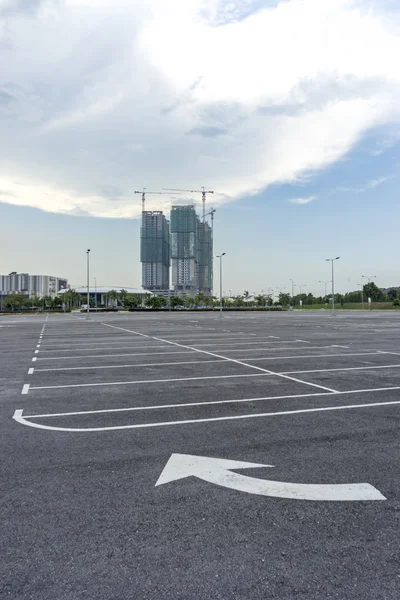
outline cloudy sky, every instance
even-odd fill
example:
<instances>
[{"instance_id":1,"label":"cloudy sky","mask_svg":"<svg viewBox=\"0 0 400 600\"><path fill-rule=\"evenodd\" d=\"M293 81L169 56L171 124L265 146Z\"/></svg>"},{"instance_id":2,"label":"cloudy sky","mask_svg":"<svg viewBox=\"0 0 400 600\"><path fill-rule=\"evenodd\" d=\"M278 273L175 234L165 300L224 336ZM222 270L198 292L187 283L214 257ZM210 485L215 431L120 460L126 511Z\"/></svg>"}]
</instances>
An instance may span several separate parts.
<instances>
[{"instance_id":1,"label":"cloudy sky","mask_svg":"<svg viewBox=\"0 0 400 600\"><path fill-rule=\"evenodd\" d=\"M204 185L215 191L211 204L217 208L215 251L226 251L224 288L233 292L290 286L290 278L320 293L319 280L330 279L325 257L341 255L337 276L339 290L354 289L362 274L377 275L380 285L399 285L398 253L400 134L400 3L393 0L0 0L0 272L25 271L66 276L74 286L84 283L85 249L92 248L93 271L99 284L121 286L140 286L139 241L140 196L132 194L135 189L198 188ZM149 195L147 208L168 211L170 204L190 200L188 196Z\"/></svg>"}]
</instances>

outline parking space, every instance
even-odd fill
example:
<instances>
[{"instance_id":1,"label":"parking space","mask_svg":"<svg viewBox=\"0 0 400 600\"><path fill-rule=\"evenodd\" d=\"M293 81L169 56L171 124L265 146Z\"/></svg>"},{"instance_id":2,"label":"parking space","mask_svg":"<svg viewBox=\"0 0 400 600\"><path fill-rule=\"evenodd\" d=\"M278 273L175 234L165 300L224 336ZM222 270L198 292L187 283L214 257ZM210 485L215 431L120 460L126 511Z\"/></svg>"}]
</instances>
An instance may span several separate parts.
<instances>
[{"instance_id":1,"label":"parking space","mask_svg":"<svg viewBox=\"0 0 400 600\"><path fill-rule=\"evenodd\" d=\"M372 341L366 346L354 326L347 337L341 336L341 345L319 331L320 326L308 329L307 334L299 338L268 317L235 320L230 317L228 329L225 320L217 316L201 316L195 325L186 315L177 323L176 317L168 315L169 321L155 316L137 317L115 316L105 319L96 314L89 322L83 317L75 317L73 321L52 318L41 329L21 395L29 395L29 411L17 409L16 417L20 423L37 428L69 429L86 431L115 428L136 428L194 421L253 417L274 410L310 410L310 399L319 409L321 397L327 409L353 405L355 391L361 404L371 402L370 390L389 391L400 389L400 357L375 347Z\"/></svg>"},{"instance_id":2,"label":"parking space","mask_svg":"<svg viewBox=\"0 0 400 600\"><path fill-rule=\"evenodd\" d=\"M10 540L10 559L17 562L22 575L31 544L41 544L43 556L59 570L42 589L32 582L32 573L10 588L9 597L74 598L248 598L397 598L400 583L394 557L399 553L398 531L400 503L398 428L400 411L400 318L395 314L326 313L240 314L141 314L73 315L33 316L4 327L11 319L1 318L0 349L6 369L0 390L1 410L10 465L3 465L10 484L5 495L11 530L21 531L23 514L34 520L18 550ZM73 571L74 587L70 588L65 564L78 552L82 558ZM107 578L111 588L98 588L97 577ZM371 573L377 564L382 575L378 585ZM130 568L133 594L126 593ZM326 570L340 573L336 579L326 578ZM57 556L50 556L47 544L57 549ZM368 542L369 557L359 558Z\"/></svg>"}]
</instances>

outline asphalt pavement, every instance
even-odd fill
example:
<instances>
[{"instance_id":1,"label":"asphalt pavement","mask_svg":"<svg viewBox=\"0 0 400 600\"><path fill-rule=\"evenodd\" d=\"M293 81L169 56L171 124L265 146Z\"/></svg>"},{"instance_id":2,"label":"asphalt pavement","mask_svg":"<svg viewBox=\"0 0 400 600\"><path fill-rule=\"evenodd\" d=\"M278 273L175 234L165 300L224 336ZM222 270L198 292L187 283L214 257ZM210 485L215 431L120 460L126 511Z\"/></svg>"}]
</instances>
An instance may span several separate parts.
<instances>
[{"instance_id":1,"label":"asphalt pavement","mask_svg":"<svg viewBox=\"0 0 400 600\"><path fill-rule=\"evenodd\" d=\"M0 316L1 529L0 596L8 599L61 600L273 600L399 600L400 592L400 316L397 312L307 311L290 313L230 313L222 315L198 312L93 314L88 321L83 314Z\"/></svg>"}]
</instances>

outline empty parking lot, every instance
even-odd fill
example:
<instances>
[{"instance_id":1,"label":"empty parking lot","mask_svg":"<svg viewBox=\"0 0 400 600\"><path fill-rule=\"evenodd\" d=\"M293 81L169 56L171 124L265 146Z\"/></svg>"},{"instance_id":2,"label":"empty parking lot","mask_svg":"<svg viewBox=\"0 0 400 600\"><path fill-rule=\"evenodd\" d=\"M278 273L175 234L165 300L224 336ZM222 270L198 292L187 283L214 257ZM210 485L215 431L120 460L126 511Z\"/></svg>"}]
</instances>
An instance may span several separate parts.
<instances>
[{"instance_id":1,"label":"empty parking lot","mask_svg":"<svg viewBox=\"0 0 400 600\"><path fill-rule=\"evenodd\" d=\"M399 481L400 319L397 313L353 313L344 311L335 315L326 312L236 314L170 313L92 315L89 321L82 314L0 318L2 445L6 556L2 569L5 589L9 598L197 598L261 598L398 598L400 590L399 545L400 486Z\"/></svg>"}]
</instances>

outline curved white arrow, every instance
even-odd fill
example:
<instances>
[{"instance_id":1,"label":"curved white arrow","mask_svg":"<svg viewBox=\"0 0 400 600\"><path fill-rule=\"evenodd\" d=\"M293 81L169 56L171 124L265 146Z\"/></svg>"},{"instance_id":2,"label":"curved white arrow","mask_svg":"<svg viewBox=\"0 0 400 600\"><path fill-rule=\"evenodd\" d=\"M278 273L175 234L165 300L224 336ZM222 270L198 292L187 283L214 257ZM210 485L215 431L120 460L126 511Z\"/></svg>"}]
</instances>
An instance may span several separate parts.
<instances>
[{"instance_id":1,"label":"curved white arrow","mask_svg":"<svg viewBox=\"0 0 400 600\"><path fill-rule=\"evenodd\" d=\"M350 484L302 484L258 479L231 472L231 469L241 469L265 467L272 467L272 465L266 465L221 459L181 454L172 454L157 482L156 486L187 477L193 476L208 482L224 487L252 494L266 496L300 500L327 501L360 501L387 500L378 490L368 483Z\"/></svg>"}]
</instances>

